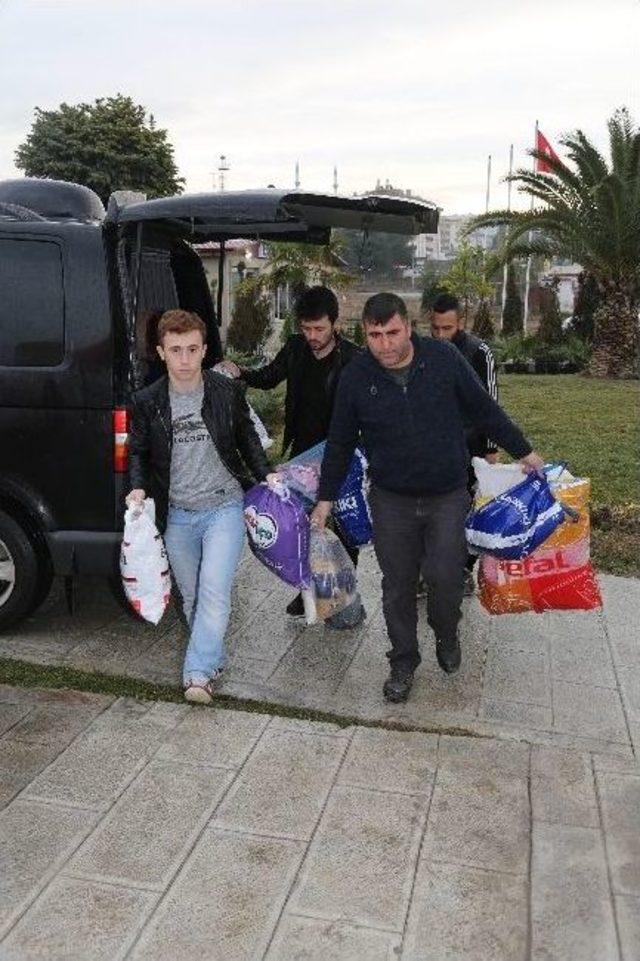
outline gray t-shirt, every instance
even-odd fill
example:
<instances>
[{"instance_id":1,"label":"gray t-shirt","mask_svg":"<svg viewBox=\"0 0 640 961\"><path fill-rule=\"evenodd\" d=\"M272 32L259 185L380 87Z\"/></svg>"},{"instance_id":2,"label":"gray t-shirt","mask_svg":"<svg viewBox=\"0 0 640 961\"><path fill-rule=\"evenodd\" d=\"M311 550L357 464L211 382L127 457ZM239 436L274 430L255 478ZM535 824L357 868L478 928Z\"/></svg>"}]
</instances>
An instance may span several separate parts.
<instances>
[{"instance_id":1,"label":"gray t-shirt","mask_svg":"<svg viewBox=\"0 0 640 961\"><path fill-rule=\"evenodd\" d=\"M238 481L227 469L223 463L202 418L204 386L200 385L195 391L181 393L170 388L169 394L171 407L173 442L171 459L169 501L171 505L190 510L203 510L214 509L231 500L242 500L242 489Z\"/></svg>"},{"instance_id":2,"label":"gray t-shirt","mask_svg":"<svg viewBox=\"0 0 640 961\"><path fill-rule=\"evenodd\" d=\"M412 367L412 363L410 363L404 367L392 369L387 367L387 372L392 378L403 390L407 388Z\"/></svg>"}]
</instances>

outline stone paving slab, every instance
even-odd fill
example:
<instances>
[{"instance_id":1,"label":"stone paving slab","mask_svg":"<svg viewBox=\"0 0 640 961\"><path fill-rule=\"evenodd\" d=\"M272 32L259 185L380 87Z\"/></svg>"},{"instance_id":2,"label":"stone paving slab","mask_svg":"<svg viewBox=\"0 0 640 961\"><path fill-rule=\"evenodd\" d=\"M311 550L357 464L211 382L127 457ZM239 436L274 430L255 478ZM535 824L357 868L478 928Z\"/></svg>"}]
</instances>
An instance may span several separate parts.
<instances>
[{"instance_id":1,"label":"stone paving slab","mask_svg":"<svg viewBox=\"0 0 640 961\"><path fill-rule=\"evenodd\" d=\"M640 765L632 758L534 745L516 740L351 727L230 710L4 687L0 687L0 704L18 706L24 716L0 737L0 784L8 773L6 748L25 750L21 789L8 793L0 813L0 961L125 961L172 961L186 955L209 961L518 961L638 961ZM23 730L24 741L12 732L43 709L35 731ZM60 726L55 712L78 713L78 722Z\"/></svg>"},{"instance_id":2,"label":"stone paving slab","mask_svg":"<svg viewBox=\"0 0 640 961\"><path fill-rule=\"evenodd\" d=\"M55 961L108 961L121 957L135 934L153 896L148 892L58 876L0 945L0 961Z\"/></svg>"},{"instance_id":3,"label":"stone paving slab","mask_svg":"<svg viewBox=\"0 0 640 961\"><path fill-rule=\"evenodd\" d=\"M433 864L423 860L418 873L409 919L403 961L527 961L527 927L528 896L526 881L496 872L451 865Z\"/></svg>"},{"instance_id":4,"label":"stone paving slab","mask_svg":"<svg viewBox=\"0 0 640 961\"><path fill-rule=\"evenodd\" d=\"M213 961L243 961L263 955L304 851L303 843L278 838L268 838L234 834L210 828L204 832L186 865L144 931L130 957L136 961L175 961L176 957L197 958Z\"/></svg>"},{"instance_id":5,"label":"stone paving slab","mask_svg":"<svg viewBox=\"0 0 640 961\"><path fill-rule=\"evenodd\" d=\"M335 787L311 845L291 902L293 913L335 921L344 920L363 926L401 933L404 925L430 795L411 796L351 787Z\"/></svg>"},{"instance_id":6,"label":"stone paving slab","mask_svg":"<svg viewBox=\"0 0 640 961\"><path fill-rule=\"evenodd\" d=\"M531 903L532 907L532 961L566 961L569 957L582 961L615 961L619 958L614 912L608 880L604 844L599 830L534 821L533 834Z\"/></svg>"},{"instance_id":7,"label":"stone paving slab","mask_svg":"<svg viewBox=\"0 0 640 961\"><path fill-rule=\"evenodd\" d=\"M0 934L6 931L12 922L18 918L22 908L29 904L46 882L67 859L96 823L97 817L91 812L36 802L17 801L0 812L0 836L3 842L0 848Z\"/></svg>"}]
</instances>

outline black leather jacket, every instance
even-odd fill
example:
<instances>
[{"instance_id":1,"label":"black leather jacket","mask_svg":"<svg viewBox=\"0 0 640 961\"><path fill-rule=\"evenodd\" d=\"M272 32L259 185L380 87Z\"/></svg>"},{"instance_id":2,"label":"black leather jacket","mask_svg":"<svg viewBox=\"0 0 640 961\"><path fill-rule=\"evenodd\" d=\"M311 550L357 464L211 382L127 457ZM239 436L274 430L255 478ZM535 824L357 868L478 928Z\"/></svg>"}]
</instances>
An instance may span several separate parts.
<instances>
[{"instance_id":1,"label":"black leather jacket","mask_svg":"<svg viewBox=\"0 0 640 961\"><path fill-rule=\"evenodd\" d=\"M156 501L156 525L161 532L166 527L172 444L172 423L167 376L134 394L129 451L129 469L130 489L141 488ZM204 390L202 417L224 465L237 479L245 490L257 481L263 480L271 469L253 425L241 385L215 372L207 370L203 372Z\"/></svg>"},{"instance_id":2,"label":"black leather jacket","mask_svg":"<svg viewBox=\"0 0 640 961\"><path fill-rule=\"evenodd\" d=\"M285 422L282 449L284 455L294 438L295 410L300 401L302 378L304 366L302 361L306 353L311 353L304 337L300 333L289 337L274 359L269 364L257 369L242 369L242 381L250 387L266 390L273 388L286 379L287 385L285 404ZM343 367L361 350L358 346L336 333L336 346L332 352L333 364L326 381L326 391L332 408L338 380Z\"/></svg>"}]
</instances>

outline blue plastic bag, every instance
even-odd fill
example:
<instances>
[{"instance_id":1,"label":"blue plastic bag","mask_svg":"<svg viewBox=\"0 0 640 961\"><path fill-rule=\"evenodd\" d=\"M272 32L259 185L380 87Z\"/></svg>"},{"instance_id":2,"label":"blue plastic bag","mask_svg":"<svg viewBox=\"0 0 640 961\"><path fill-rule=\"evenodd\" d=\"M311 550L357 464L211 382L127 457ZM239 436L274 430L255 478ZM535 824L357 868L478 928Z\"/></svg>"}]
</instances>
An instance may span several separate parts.
<instances>
[{"instance_id":1,"label":"blue plastic bag","mask_svg":"<svg viewBox=\"0 0 640 961\"><path fill-rule=\"evenodd\" d=\"M332 512L336 522L349 545L353 547L361 547L371 542L373 535L371 517L366 494L366 471L368 465L366 459L359 449L356 449L347 476L341 487Z\"/></svg>"},{"instance_id":2,"label":"blue plastic bag","mask_svg":"<svg viewBox=\"0 0 640 961\"><path fill-rule=\"evenodd\" d=\"M466 522L466 536L468 545L474 552L488 554L504 560L521 560L527 557L549 537L564 520L565 511L562 505L555 499L545 476L533 472L521 482L493 499L469 515Z\"/></svg>"},{"instance_id":3,"label":"blue plastic bag","mask_svg":"<svg viewBox=\"0 0 640 961\"><path fill-rule=\"evenodd\" d=\"M353 547L364 546L372 540L372 523L366 493L368 461L360 450L356 449L346 477L340 489L332 511L336 523L348 544ZM317 501L319 480L326 442L323 441L282 465L278 465L276 469L287 486L301 496L305 504L311 509Z\"/></svg>"}]
</instances>

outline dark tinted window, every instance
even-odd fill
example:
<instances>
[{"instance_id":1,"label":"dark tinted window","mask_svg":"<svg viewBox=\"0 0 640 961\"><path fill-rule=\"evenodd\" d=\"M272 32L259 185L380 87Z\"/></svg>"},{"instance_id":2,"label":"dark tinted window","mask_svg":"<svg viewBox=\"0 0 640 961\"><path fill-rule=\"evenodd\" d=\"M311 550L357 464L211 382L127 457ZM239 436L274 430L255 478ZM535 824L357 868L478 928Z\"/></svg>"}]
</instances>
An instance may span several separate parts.
<instances>
[{"instance_id":1,"label":"dark tinted window","mask_svg":"<svg viewBox=\"0 0 640 961\"><path fill-rule=\"evenodd\" d=\"M47 242L0 239L0 366L54 366L62 361L64 354L64 324L61 252L56 244Z\"/></svg>"}]
</instances>

